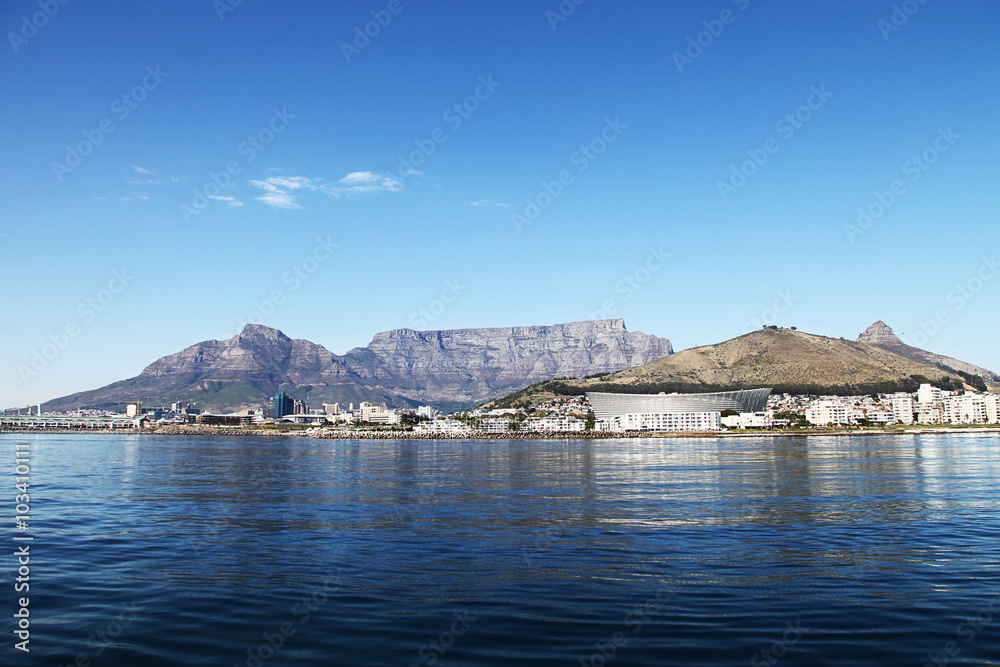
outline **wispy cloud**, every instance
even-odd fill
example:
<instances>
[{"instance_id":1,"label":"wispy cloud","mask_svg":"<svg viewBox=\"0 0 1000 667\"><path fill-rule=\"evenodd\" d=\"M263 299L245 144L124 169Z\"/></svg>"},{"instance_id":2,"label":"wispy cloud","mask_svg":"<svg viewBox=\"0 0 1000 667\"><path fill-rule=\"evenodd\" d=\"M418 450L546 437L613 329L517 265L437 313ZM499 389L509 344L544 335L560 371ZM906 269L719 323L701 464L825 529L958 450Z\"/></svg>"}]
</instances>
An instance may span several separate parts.
<instances>
[{"instance_id":1,"label":"wispy cloud","mask_svg":"<svg viewBox=\"0 0 1000 667\"><path fill-rule=\"evenodd\" d=\"M215 201L223 202L230 206L239 207L243 206L245 204L243 202L235 197L231 196L215 195L207 195L208 198Z\"/></svg>"},{"instance_id":2,"label":"wispy cloud","mask_svg":"<svg viewBox=\"0 0 1000 667\"><path fill-rule=\"evenodd\" d=\"M254 199L277 208L288 209L302 208L298 201L298 196L305 192L317 192L336 198L344 196L366 195L384 192L395 192L404 188L401 183L385 175L367 171L351 172L332 184L327 184L320 178L284 176L274 176L261 180L251 180L251 184L265 192Z\"/></svg>"},{"instance_id":3,"label":"wispy cloud","mask_svg":"<svg viewBox=\"0 0 1000 667\"><path fill-rule=\"evenodd\" d=\"M330 194L337 196L344 194L352 195L369 194L380 192L395 192L402 189L402 184L390 177L366 171L350 173L338 181L338 185L331 188Z\"/></svg>"},{"instance_id":4,"label":"wispy cloud","mask_svg":"<svg viewBox=\"0 0 1000 667\"><path fill-rule=\"evenodd\" d=\"M470 201L470 205L474 207L487 208L508 208L511 206L508 204L487 199L483 199L471 202Z\"/></svg>"},{"instance_id":5,"label":"wispy cloud","mask_svg":"<svg viewBox=\"0 0 1000 667\"><path fill-rule=\"evenodd\" d=\"M151 175L154 173L149 170L142 167L133 165L132 168L137 173L145 175Z\"/></svg>"}]
</instances>

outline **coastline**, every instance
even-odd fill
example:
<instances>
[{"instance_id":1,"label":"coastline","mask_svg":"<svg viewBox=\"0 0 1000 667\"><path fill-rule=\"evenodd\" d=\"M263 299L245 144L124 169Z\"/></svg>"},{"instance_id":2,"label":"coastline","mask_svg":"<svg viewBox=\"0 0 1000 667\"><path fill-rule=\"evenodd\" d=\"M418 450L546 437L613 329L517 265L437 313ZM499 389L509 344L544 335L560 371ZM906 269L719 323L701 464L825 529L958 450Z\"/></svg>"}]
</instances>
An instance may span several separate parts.
<instances>
[{"instance_id":1,"label":"coastline","mask_svg":"<svg viewBox=\"0 0 1000 667\"><path fill-rule=\"evenodd\" d=\"M601 431L536 433L526 432L485 433L476 431L458 434L434 434L392 431L344 431L332 429L269 429L250 427L226 427L185 425L134 429L1 428L0 435L53 434L92 434L156 436L185 435L219 437L307 437L319 439L434 440L525 440L558 439L571 440L590 439L675 438L741 438L791 436L851 436L908 435L954 433L1000 433L1000 426L993 425L973 426L967 425L880 429L876 428L852 429L750 430L709 432L609 432Z\"/></svg>"}]
</instances>

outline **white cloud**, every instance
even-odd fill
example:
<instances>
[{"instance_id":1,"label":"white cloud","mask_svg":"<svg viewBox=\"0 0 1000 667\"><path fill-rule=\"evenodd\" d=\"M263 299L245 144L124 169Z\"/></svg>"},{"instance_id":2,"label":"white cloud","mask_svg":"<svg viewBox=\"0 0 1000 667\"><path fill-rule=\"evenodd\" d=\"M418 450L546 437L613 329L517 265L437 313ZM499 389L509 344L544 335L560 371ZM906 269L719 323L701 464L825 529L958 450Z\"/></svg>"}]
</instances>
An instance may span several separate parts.
<instances>
[{"instance_id":1,"label":"white cloud","mask_svg":"<svg viewBox=\"0 0 1000 667\"><path fill-rule=\"evenodd\" d=\"M243 202L236 198L232 196L214 195L206 195L211 200L223 202L230 206L239 207L244 206Z\"/></svg>"},{"instance_id":2,"label":"white cloud","mask_svg":"<svg viewBox=\"0 0 1000 667\"><path fill-rule=\"evenodd\" d=\"M151 175L154 173L149 170L142 167L133 165L132 169L136 171L137 173L145 175Z\"/></svg>"},{"instance_id":3,"label":"white cloud","mask_svg":"<svg viewBox=\"0 0 1000 667\"><path fill-rule=\"evenodd\" d=\"M326 185L321 178L278 176L269 177L263 180L251 180L250 183L266 193L254 199L272 206L285 209L301 208L296 196L304 192L320 192L332 197L372 194L382 192L395 192L404 188L401 183L387 176L367 171L349 173L338 181L336 185Z\"/></svg>"},{"instance_id":4,"label":"white cloud","mask_svg":"<svg viewBox=\"0 0 1000 667\"><path fill-rule=\"evenodd\" d=\"M493 208L508 208L511 206L508 204L487 199L483 199L471 202L470 201L470 205L474 207Z\"/></svg>"},{"instance_id":5,"label":"white cloud","mask_svg":"<svg viewBox=\"0 0 1000 667\"><path fill-rule=\"evenodd\" d=\"M349 173L338 181L338 185L326 190L333 196L370 194L380 192L396 192L403 188L402 184L390 177L375 173L365 171Z\"/></svg>"}]
</instances>

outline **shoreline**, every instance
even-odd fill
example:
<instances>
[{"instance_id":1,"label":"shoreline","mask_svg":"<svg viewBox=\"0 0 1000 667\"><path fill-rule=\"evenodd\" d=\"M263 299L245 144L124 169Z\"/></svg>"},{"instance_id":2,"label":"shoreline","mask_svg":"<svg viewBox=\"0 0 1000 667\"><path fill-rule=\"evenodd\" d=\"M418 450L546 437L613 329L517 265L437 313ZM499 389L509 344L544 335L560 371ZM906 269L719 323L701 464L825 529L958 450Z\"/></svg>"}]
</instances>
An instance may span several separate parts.
<instances>
[{"instance_id":1,"label":"shoreline","mask_svg":"<svg viewBox=\"0 0 1000 667\"><path fill-rule=\"evenodd\" d=\"M734 438L792 436L863 436L958 433L1000 433L1000 426L990 425L977 426L967 425L880 429L876 428L852 429L750 430L708 432L615 432L593 431L565 433L508 432L498 433L473 432L458 434L436 434L390 431L358 431L352 432L329 429L314 430L268 429L249 427L184 426L164 426L141 429L27 428L0 428L0 435L51 434L82 434L164 436L178 435L224 437L306 437L318 439L393 440L525 440L558 439L572 440L587 439L679 438Z\"/></svg>"}]
</instances>

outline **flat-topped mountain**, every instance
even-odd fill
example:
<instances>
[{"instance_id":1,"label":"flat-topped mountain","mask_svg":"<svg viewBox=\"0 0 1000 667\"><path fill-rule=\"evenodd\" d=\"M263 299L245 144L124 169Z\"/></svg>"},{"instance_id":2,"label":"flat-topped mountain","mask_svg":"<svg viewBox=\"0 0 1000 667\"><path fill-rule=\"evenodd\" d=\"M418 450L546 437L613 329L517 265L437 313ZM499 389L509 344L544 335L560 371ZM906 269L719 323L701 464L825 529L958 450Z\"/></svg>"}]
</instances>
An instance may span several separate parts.
<instances>
[{"instance_id":1,"label":"flat-topped mountain","mask_svg":"<svg viewBox=\"0 0 1000 667\"><path fill-rule=\"evenodd\" d=\"M617 371L646 363L674 352L668 339L626 330L623 319L541 326L425 331L404 329L376 334L369 346L338 355L311 341L291 339L278 330L260 325L247 325L239 335L225 341L207 340L153 362L139 376L98 389L53 400L43 405L46 411L61 411L85 407L119 409L122 403L139 400L148 405L184 401L197 402L202 409L229 410L245 405L255 405L283 390L315 407L324 402L376 402L404 408L426 403L447 410L470 406L545 379Z\"/></svg>"},{"instance_id":2,"label":"flat-topped mountain","mask_svg":"<svg viewBox=\"0 0 1000 667\"><path fill-rule=\"evenodd\" d=\"M978 376L991 383L1000 383L1000 375L970 363L910 346L906 344L896 336L892 329L884 322L880 320L872 324L858 337L858 341L890 351L910 359L942 368L967 373Z\"/></svg>"}]
</instances>

